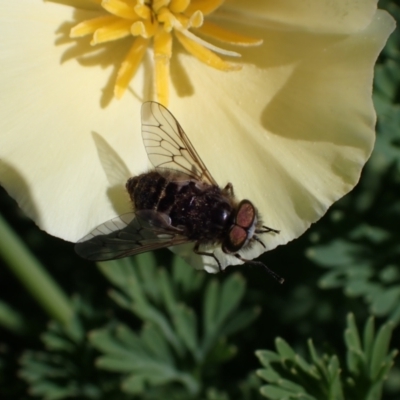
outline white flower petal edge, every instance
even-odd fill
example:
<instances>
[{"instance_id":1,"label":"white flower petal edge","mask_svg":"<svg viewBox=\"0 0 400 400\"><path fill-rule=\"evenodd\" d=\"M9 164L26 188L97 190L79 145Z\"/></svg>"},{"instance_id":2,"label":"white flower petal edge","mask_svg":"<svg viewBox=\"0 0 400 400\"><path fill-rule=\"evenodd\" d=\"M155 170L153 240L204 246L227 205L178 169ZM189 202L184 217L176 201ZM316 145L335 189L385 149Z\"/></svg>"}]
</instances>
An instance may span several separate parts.
<instances>
[{"instance_id":1,"label":"white flower petal edge","mask_svg":"<svg viewBox=\"0 0 400 400\"><path fill-rule=\"evenodd\" d=\"M119 102L113 101L105 108L100 107L102 92L112 69L112 65L105 71L98 65L84 67L74 59L62 61L68 46L62 45L55 46L56 37L55 33L63 21L70 21L74 10L70 7L30 0L21 0L17 2L1 2L0 7L0 31L3 39L0 44L0 83L3 99L1 107L0 130L0 182L18 202L23 210L43 229L53 235L72 241L77 241L91 229L119 213L131 211L131 207L124 188L125 181L133 172L141 172L148 163L140 133L140 108L143 99L133 96L128 96ZM98 155L102 150L98 135L119 155L108 160ZM106 162L117 164L113 172ZM140 85L136 90L142 94L143 85ZM119 173L123 176L117 179L114 175Z\"/></svg>"},{"instance_id":2,"label":"white flower petal edge","mask_svg":"<svg viewBox=\"0 0 400 400\"><path fill-rule=\"evenodd\" d=\"M288 40L288 33L278 29L250 33L263 38L268 50L261 49L260 57L251 59L255 65L246 65L234 81L231 75L208 70L206 75L198 63L184 54L180 54L181 64L187 66L198 79L190 81L197 96L186 99L185 109L196 109L196 116L180 112L180 99L176 94L172 98L170 108L180 122L209 169L221 186L231 181L238 199L249 198L258 208L266 225L282 232L278 235L267 234L262 237L268 251L297 237L320 218L333 203L352 189L358 181L363 166L369 157L374 143L375 113L372 102L372 84L374 63L394 25L393 19L384 11L379 10L365 31L346 36L304 34L291 32L292 40ZM257 242L243 257L253 258L265 251ZM217 272L217 267L211 257L202 257L208 272ZM186 257L193 266L200 263L193 254L187 253ZM230 264L241 264L239 260L229 257L223 267ZM271 58L261 58L261 54L271 54ZM265 92L260 95L259 87L265 88ZM252 57L250 53L243 57L247 60Z\"/></svg>"}]
</instances>

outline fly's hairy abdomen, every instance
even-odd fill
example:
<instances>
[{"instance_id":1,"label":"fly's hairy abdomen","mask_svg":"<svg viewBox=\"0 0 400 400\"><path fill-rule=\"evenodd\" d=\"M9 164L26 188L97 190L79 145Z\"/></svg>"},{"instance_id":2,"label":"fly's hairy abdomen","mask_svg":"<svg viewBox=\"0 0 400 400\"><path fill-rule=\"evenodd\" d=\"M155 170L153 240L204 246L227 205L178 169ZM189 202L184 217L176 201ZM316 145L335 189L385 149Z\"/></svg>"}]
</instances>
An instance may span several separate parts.
<instances>
[{"instance_id":1,"label":"fly's hairy abdomen","mask_svg":"<svg viewBox=\"0 0 400 400\"><path fill-rule=\"evenodd\" d=\"M155 171L150 172L135 176L129 179L126 184L126 188L129 194L135 210L157 210L159 202L164 196L165 189L168 184L168 180Z\"/></svg>"},{"instance_id":2,"label":"fly's hairy abdomen","mask_svg":"<svg viewBox=\"0 0 400 400\"><path fill-rule=\"evenodd\" d=\"M181 178L180 174L168 173L163 175L156 171L152 171L129 179L126 186L129 193L135 210L142 210L151 209L168 215L171 219L171 226L182 228L189 240L213 242L221 239L231 223L233 207L230 200L219 187Z\"/></svg>"}]
</instances>

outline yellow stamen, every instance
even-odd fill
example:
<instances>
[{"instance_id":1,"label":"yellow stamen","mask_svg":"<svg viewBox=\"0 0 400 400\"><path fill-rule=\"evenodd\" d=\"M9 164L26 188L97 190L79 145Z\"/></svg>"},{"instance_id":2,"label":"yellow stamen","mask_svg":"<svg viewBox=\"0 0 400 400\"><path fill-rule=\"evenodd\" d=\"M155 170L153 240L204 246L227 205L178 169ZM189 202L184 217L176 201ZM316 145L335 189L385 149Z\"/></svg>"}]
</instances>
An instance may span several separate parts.
<instances>
[{"instance_id":1,"label":"yellow stamen","mask_svg":"<svg viewBox=\"0 0 400 400\"><path fill-rule=\"evenodd\" d=\"M175 31L175 35L184 48L191 54L197 58L204 63L212 67L223 71L227 71L240 70L242 66L235 64L229 63L224 61L214 53L208 49L196 42L190 39L178 31Z\"/></svg>"},{"instance_id":2,"label":"yellow stamen","mask_svg":"<svg viewBox=\"0 0 400 400\"><path fill-rule=\"evenodd\" d=\"M217 9L219 7L220 7L225 0L191 0L191 1L186 10L185 9L185 14L189 15L198 10L202 12L204 14L202 15L207 15L211 13Z\"/></svg>"},{"instance_id":3,"label":"yellow stamen","mask_svg":"<svg viewBox=\"0 0 400 400\"><path fill-rule=\"evenodd\" d=\"M145 38L149 38L153 36L155 34L158 25L156 21L155 20L153 24L150 20L147 20L143 21L139 21L132 24L131 29L131 34L134 36L139 36L139 35Z\"/></svg>"},{"instance_id":4,"label":"yellow stamen","mask_svg":"<svg viewBox=\"0 0 400 400\"><path fill-rule=\"evenodd\" d=\"M183 28L188 29L192 27L196 27L196 28L201 26L204 20L203 15L200 11L195 11L190 18L182 14L178 14L174 16L175 18L181 25Z\"/></svg>"},{"instance_id":5,"label":"yellow stamen","mask_svg":"<svg viewBox=\"0 0 400 400\"><path fill-rule=\"evenodd\" d=\"M163 8L158 12L157 19L159 22L163 24L163 27L166 32L170 32L174 28L176 19L174 15L166 8Z\"/></svg>"},{"instance_id":6,"label":"yellow stamen","mask_svg":"<svg viewBox=\"0 0 400 400\"><path fill-rule=\"evenodd\" d=\"M126 20L118 19L118 21L108 26L99 29L94 33L93 38L90 45L95 45L101 43L111 41L125 37L131 35L131 26L132 22L130 20Z\"/></svg>"},{"instance_id":7,"label":"yellow stamen","mask_svg":"<svg viewBox=\"0 0 400 400\"><path fill-rule=\"evenodd\" d=\"M70 33L70 37L72 38L81 37L93 33L100 28L107 26L119 21L118 17L108 15L96 18L80 23L71 29Z\"/></svg>"},{"instance_id":8,"label":"yellow stamen","mask_svg":"<svg viewBox=\"0 0 400 400\"><path fill-rule=\"evenodd\" d=\"M236 32L231 31L221 27L208 21L204 21L202 25L198 28L198 32L221 41L232 44L246 46L254 46L262 44L263 40L256 38L240 34Z\"/></svg>"},{"instance_id":9,"label":"yellow stamen","mask_svg":"<svg viewBox=\"0 0 400 400\"><path fill-rule=\"evenodd\" d=\"M153 0L152 3L152 8L156 14L157 13L158 13L161 8L167 7L170 0Z\"/></svg>"},{"instance_id":10,"label":"yellow stamen","mask_svg":"<svg viewBox=\"0 0 400 400\"><path fill-rule=\"evenodd\" d=\"M176 29L189 39L206 48L212 51L226 56L237 57L241 57L241 54L236 52L224 49L220 47L218 47L206 41L195 35L190 31L186 29Z\"/></svg>"},{"instance_id":11,"label":"yellow stamen","mask_svg":"<svg viewBox=\"0 0 400 400\"><path fill-rule=\"evenodd\" d=\"M150 19L152 12L150 8L146 5L138 4L134 7L134 10L139 17L145 20Z\"/></svg>"},{"instance_id":12,"label":"yellow stamen","mask_svg":"<svg viewBox=\"0 0 400 400\"><path fill-rule=\"evenodd\" d=\"M93 34L91 45L117 40L129 36L134 36L134 40L130 50L118 71L114 91L115 97L121 98L135 74L152 39L154 50L155 88L158 99L164 105L168 105L170 72L170 62L172 55L172 31L174 31L177 39L188 52L207 65L222 71L229 71L242 69L240 65L224 61L220 56L240 57L239 53L231 50L222 48L198 36L197 33L231 44L250 46L261 44L262 40L227 30L205 20L204 16L211 13L221 6L224 0L91 0L97 10L101 8L107 15L80 23L71 29L70 37L78 37Z\"/></svg>"},{"instance_id":13,"label":"yellow stamen","mask_svg":"<svg viewBox=\"0 0 400 400\"><path fill-rule=\"evenodd\" d=\"M150 41L139 36L135 41L125 59L121 65L117 75L116 83L114 89L114 94L116 98L120 99L127 88L131 80L135 74L142 60L149 42Z\"/></svg>"},{"instance_id":14,"label":"yellow stamen","mask_svg":"<svg viewBox=\"0 0 400 400\"><path fill-rule=\"evenodd\" d=\"M155 69L155 76L156 90L158 101L162 104L166 106L168 105L169 91L170 65L170 60L172 53L172 35L164 30L160 30L154 37L154 47Z\"/></svg>"},{"instance_id":15,"label":"yellow stamen","mask_svg":"<svg viewBox=\"0 0 400 400\"><path fill-rule=\"evenodd\" d=\"M197 12L193 13L191 17L190 16L189 27L192 27L197 28L203 25L204 21L204 16L202 12L200 11L195 11Z\"/></svg>"},{"instance_id":16,"label":"yellow stamen","mask_svg":"<svg viewBox=\"0 0 400 400\"><path fill-rule=\"evenodd\" d=\"M113 14L121 18L134 20L138 20L139 18L134 9L133 6L123 1L119 0L103 0L101 4L103 8L112 14Z\"/></svg>"},{"instance_id":17,"label":"yellow stamen","mask_svg":"<svg viewBox=\"0 0 400 400\"><path fill-rule=\"evenodd\" d=\"M174 13L180 13L184 12L190 3L190 0L171 0L169 6L170 10Z\"/></svg>"}]
</instances>

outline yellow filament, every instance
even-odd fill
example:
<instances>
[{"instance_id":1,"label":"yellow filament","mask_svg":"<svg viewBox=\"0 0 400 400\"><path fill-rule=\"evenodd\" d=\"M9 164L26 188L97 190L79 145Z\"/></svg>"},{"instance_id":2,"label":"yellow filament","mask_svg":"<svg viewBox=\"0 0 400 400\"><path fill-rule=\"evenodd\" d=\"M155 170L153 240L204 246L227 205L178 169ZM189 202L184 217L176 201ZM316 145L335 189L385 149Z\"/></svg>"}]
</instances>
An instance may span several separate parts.
<instances>
[{"instance_id":1,"label":"yellow filament","mask_svg":"<svg viewBox=\"0 0 400 400\"><path fill-rule=\"evenodd\" d=\"M154 47L155 69L155 80L157 97L159 102L165 106L168 106L169 90L170 66L170 60L172 53L172 35L164 30L160 30L154 37Z\"/></svg>"},{"instance_id":2,"label":"yellow filament","mask_svg":"<svg viewBox=\"0 0 400 400\"><path fill-rule=\"evenodd\" d=\"M135 74L142 60L149 42L149 40L141 37L137 37L135 41L125 59L121 65L117 75L116 83L114 89L114 94L116 98L120 99L126 90L131 80Z\"/></svg>"},{"instance_id":3,"label":"yellow filament","mask_svg":"<svg viewBox=\"0 0 400 400\"><path fill-rule=\"evenodd\" d=\"M159 57L166 58L170 59L172 54L172 38L171 34L168 33L160 29L154 37L154 53L156 58Z\"/></svg>"},{"instance_id":4,"label":"yellow filament","mask_svg":"<svg viewBox=\"0 0 400 400\"><path fill-rule=\"evenodd\" d=\"M198 28L198 31L203 34L221 41L232 44L246 46L254 46L262 44L263 40L256 38L240 34L226 29L219 26L208 21L204 21L202 26Z\"/></svg>"},{"instance_id":5,"label":"yellow filament","mask_svg":"<svg viewBox=\"0 0 400 400\"><path fill-rule=\"evenodd\" d=\"M73 27L70 32L70 37L72 38L81 37L90 34L94 33L97 29L107 26L119 21L118 17L107 15L82 22Z\"/></svg>"},{"instance_id":6,"label":"yellow filament","mask_svg":"<svg viewBox=\"0 0 400 400\"><path fill-rule=\"evenodd\" d=\"M120 19L116 22L108 26L99 29L94 33L93 38L90 45L95 45L101 43L111 41L125 37L131 35L130 29L132 21L126 20L122 20Z\"/></svg>"},{"instance_id":7,"label":"yellow filament","mask_svg":"<svg viewBox=\"0 0 400 400\"><path fill-rule=\"evenodd\" d=\"M115 15L121 18L134 20L138 20L139 18L132 6L120 0L103 0L102 5L102 7L110 13Z\"/></svg>"},{"instance_id":8,"label":"yellow filament","mask_svg":"<svg viewBox=\"0 0 400 400\"><path fill-rule=\"evenodd\" d=\"M197 58L204 63L210 66L219 70L225 71L240 70L242 66L226 62L223 60L210 50L190 39L178 31L175 31L175 35L179 41L188 52Z\"/></svg>"}]
</instances>

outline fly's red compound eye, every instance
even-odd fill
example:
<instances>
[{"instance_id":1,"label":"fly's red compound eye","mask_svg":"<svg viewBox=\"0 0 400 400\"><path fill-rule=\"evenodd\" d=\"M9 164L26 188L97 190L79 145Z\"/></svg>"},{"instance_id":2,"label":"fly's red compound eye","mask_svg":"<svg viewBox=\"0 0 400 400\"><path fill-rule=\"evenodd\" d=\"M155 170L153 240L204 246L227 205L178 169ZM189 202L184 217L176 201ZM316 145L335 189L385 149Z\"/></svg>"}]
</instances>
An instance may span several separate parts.
<instances>
[{"instance_id":1,"label":"fly's red compound eye","mask_svg":"<svg viewBox=\"0 0 400 400\"><path fill-rule=\"evenodd\" d=\"M256 216L256 211L254 207L251 202L247 200L242 200L239 204L234 223L229 232L227 239L224 244L224 249L228 252L233 253L238 251L245 245L247 240L249 236L249 232L253 227Z\"/></svg>"},{"instance_id":2,"label":"fly's red compound eye","mask_svg":"<svg viewBox=\"0 0 400 400\"><path fill-rule=\"evenodd\" d=\"M228 240L226 242L224 246L224 247L228 252L232 253L236 252L242 248L247 239L248 234L246 230L241 227L237 225L234 225L229 232Z\"/></svg>"},{"instance_id":3,"label":"fly's red compound eye","mask_svg":"<svg viewBox=\"0 0 400 400\"><path fill-rule=\"evenodd\" d=\"M236 215L236 219L235 224L238 225L243 228L248 229L252 226L254 221L256 212L254 207L251 202L247 200L243 200L239 205L237 214Z\"/></svg>"}]
</instances>

